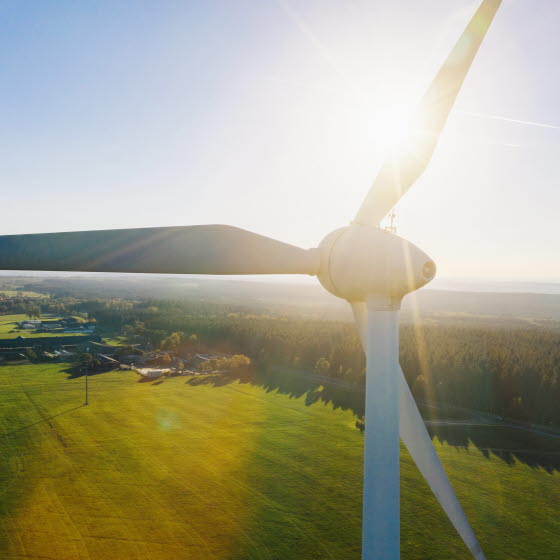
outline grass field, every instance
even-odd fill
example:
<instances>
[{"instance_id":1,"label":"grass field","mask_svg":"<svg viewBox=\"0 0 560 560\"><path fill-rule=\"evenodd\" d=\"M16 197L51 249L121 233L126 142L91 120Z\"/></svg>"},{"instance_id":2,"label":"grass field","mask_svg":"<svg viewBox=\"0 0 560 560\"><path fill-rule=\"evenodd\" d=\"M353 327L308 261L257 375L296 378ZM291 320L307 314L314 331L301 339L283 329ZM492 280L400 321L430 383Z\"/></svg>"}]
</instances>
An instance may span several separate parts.
<instances>
[{"instance_id":1,"label":"grass field","mask_svg":"<svg viewBox=\"0 0 560 560\"><path fill-rule=\"evenodd\" d=\"M28 319L27 315L21 314L12 314L10 315L0 315L0 339L7 339L15 338L22 336L31 340L36 337L49 337L72 336L76 336L76 334L59 332L57 333L37 333L33 330L18 330L15 332L9 332L16 329L17 327L16 323ZM42 320L55 320L61 318L53 315L43 315Z\"/></svg>"},{"instance_id":2,"label":"grass field","mask_svg":"<svg viewBox=\"0 0 560 560\"><path fill-rule=\"evenodd\" d=\"M30 291L10 290L0 290L0 294L9 297L18 297L37 298L46 297L46 295L35 292Z\"/></svg>"},{"instance_id":3,"label":"grass field","mask_svg":"<svg viewBox=\"0 0 560 560\"><path fill-rule=\"evenodd\" d=\"M84 378L70 378L59 364L0 366L0 558L14 560L26 558L71 559L307 560L312 559L359 560L363 434L355 429L353 413L301 398L294 398L250 384L190 385L185 377L140 384L133 372L111 372L90 377L90 406L82 406ZM558 560L560 547L560 475L515 461L509 464L491 454L487 458L471 445L467 450L437 443L439 453L489 560ZM468 554L404 450L402 454L402 559L407 560L469 559Z\"/></svg>"}]
</instances>

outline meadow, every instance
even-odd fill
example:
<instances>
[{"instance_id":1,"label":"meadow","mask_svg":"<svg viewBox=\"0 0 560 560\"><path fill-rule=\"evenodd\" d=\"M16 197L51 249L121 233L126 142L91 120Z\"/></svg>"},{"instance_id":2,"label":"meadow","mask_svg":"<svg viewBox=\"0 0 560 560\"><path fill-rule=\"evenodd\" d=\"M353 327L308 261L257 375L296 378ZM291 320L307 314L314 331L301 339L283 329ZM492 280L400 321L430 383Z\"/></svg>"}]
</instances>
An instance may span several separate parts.
<instances>
[{"instance_id":1,"label":"meadow","mask_svg":"<svg viewBox=\"0 0 560 560\"><path fill-rule=\"evenodd\" d=\"M0 339L13 339L21 336L30 339L44 337L74 336L76 334L59 332L47 333L37 333L33 330L17 330L17 323L29 318L23 314L8 314L6 315L0 315ZM55 315L45 314L41 316L41 320L46 320L53 321L61 318Z\"/></svg>"},{"instance_id":2,"label":"meadow","mask_svg":"<svg viewBox=\"0 0 560 560\"><path fill-rule=\"evenodd\" d=\"M19 290L0 290L0 296L11 297L34 298L42 298L47 297L43 294L31 291Z\"/></svg>"},{"instance_id":3,"label":"meadow","mask_svg":"<svg viewBox=\"0 0 560 560\"><path fill-rule=\"evenodd\" d=\"M251 383L221 383L181 377L142 383L134 372L109 372L89 376L90 404L84 407L84 378L71 373L65 364L24 364L0 366L0 559L46 558L60 560L117 558L122 559L257 560L360 559L361 488L363 436L355 427L354 413L309 398L305 393L297 398ZM557 560L560 547L560 475L558 470L501 458L478 449L465 438L459 446L434 440L442 461L488 557L493 560ZM468 553L403 448L402 455L402 559L407 560L469 559ZM522 445L511 434L503 443L513 449ZM560 439L555 452L560 454Z\"/></svg>"}]
</instances>

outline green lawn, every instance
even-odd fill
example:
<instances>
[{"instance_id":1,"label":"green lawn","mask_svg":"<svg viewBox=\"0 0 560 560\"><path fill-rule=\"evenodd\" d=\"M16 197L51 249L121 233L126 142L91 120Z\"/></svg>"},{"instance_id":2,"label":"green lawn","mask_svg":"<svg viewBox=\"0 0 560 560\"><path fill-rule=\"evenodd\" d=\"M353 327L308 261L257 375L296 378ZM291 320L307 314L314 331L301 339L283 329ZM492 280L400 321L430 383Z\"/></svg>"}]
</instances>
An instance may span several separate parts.
<instances>
[{"instance_id":1,"label":"green lawn","mask_svg":"<svg viewBox=\"0 0 560 560\"><path fill-rule=\"evenodd\" d=\"M118 346L123 345L127 345L127 341L126 337L122 336L115 336L113 331L102 327L97 327L96 333L103 337L104 344Z\"/></svg>"},{"instance_id":2,"label":"green lawn","mask_svg":"<svg viewBox=\"0 0 560 560\"><path fill-rule=\"evenodd\" d=\"M90 406L75 408L83 403L83 378L70 379L59 364L0 366L0 476L0 558L13 560L26 558L75 559L301 560L320 559L360 560L360 523L363 436L355 427L352 413L317 402L308 406L305 395L295 398L250 384L189 385L183 377L140 384L133 372L114 372L90 376ZM437 443L437 449L490 560L557 560L560 547L560 480L558 472L551 474L515 461L510 465L491 454L486 458L472 446L467 449ZM470 558L404 450L402 456L403 560L445 560Z\"/></svg>"}]
</instances>

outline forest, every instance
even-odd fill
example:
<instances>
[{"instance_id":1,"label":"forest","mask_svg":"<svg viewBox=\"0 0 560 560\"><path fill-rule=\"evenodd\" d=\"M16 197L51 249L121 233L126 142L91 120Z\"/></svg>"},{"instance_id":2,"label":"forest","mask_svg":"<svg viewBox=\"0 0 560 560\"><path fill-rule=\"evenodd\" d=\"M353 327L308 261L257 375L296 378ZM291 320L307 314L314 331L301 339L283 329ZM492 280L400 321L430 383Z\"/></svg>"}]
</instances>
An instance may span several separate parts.
<instances>
[{"instance_id":1,"label":"forest","mask_svg":"<svg viewBox=\"0 0 560 560\"><path fill-rule=\"evenodd\" d=\"M26 313L35 311L38 305L43 313L70 314L97 321L99 326L131 342L140 342L155 348L180 349L192 351L218 351L249 356L260 371L281 366L288 371L314 373L361 387L365 379L365 360L353 323L342 319L322 318L317 314L296 315L282 312L282 306L259 305L254 302L229 304L198 300L149 298L131 294L128 298L89 297L83 293L59 293L54 296L38 298L13 297L0 301L0 313ZM556 325L531 324L510 326L504 321L494 324L482 321L460 320L455 316L449 320L435 321L420 319L400 325L400 361L405 375L416 398L475 409L522 421L560 426L560 331Z\"/></svg>"},{"instance_id":2,"label":"forest","mask_svg":"<svg viewBox=\"0 0 560 560\"><path fill-rule=\"evenodd\" d=\"M428 324L418 323L401 325L400 362L416 399L437 401L488 412L515 419L547 425L560 425L560 331L540 327L513 328L465 325ZM110 326L131 341L144 341L156 347L179 347L183 345L197 351L208 349L247 354L259 367L286 366L295 370L303 370L360 385L365 381L365 360L354 325L343 321L305 319L277 314L257 313L217 304L154 300L131 301L98 299L73 303L79 312L97 320L98 324Z\"/></svg>"}]
</instances>

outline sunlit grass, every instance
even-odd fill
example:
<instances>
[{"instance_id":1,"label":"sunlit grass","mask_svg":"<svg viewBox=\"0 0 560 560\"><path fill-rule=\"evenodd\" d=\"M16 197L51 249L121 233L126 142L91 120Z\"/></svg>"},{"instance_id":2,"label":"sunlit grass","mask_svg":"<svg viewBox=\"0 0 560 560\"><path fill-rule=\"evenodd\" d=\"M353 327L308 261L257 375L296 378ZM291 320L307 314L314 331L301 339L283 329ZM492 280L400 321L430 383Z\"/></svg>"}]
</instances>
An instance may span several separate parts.
<instances>
[{"instance_id":1,"label":"sunlit grass","mask_svg":"<svg viewBox=\"0 0 560 560\"><path fill-rule=\"evenodd\" d=\"M39 293L30 291L16 290L0 290L0 296L15 297L39 298L47 297L43 294Z\"/></svg>"},{"instance_id":2,"label":"sunlit grass","mask_svg":"<svg viewBox=\"0 0 560 560\"><path fill-rule=\"evenodd\" d=\"M25 314L11 314L7 315L0 315L0 339L11 339L21 337L31 340L32 342L33 338L48 337L76 336L76 333L50 332L37 333L34 329L24 330L26 329L16 330L18 328L16 323L29 319ZM40 319L52 321L60 318L60 317L48 315L43 315Z\"/></svg>"},{"instance_id":3,"label":"sunlit grass","mask_svg":"<svg viewBox=\"0 0 560 560\"><path fill-rule=\"evenodd\" d=\"M0 366L0 433L0 455L0 558L44 557L62 560L83 558L222 559L360 559L362 436L354 427L354 414L318 402L307 407L305 396L297 399L249 384L189 385L183 376L158 383L139 383L132 372L113 372L90 377L90 406L82 408L84 378L69 379L60 365ZM436 444L450 477L490 559L554 559L560 544L560 527L556 507L560 500L559 477L521 464L510 466L496 458L485 459L474 447L466 451ZM402 451L403 558L410 560L470 558L407 455Z\"/></svg>"}]
</instances>

